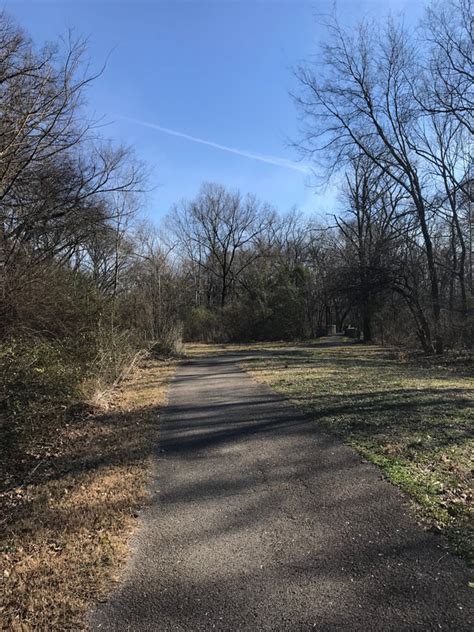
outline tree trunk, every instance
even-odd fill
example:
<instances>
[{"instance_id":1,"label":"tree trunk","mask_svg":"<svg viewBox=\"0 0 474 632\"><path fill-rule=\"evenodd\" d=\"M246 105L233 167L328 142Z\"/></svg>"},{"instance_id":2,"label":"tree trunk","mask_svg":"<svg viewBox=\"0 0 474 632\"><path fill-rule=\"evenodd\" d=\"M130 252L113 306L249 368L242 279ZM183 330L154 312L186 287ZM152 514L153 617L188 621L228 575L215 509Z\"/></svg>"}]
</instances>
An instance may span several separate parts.
<instances>
[{"instance_id":1,"label":"tree trunk","mask_svg":"<svg viewBox=\"0 0 474 632\"><path fill-rule=\"evenodd\" d=\"M433 245L426 221L425 210L422 202L418 202L417 207L418 215L425 244L427 262L430 281L431 297L434 326L434 346L436 354L443 354L443 339L441 329L441 313L438 278L433 249Z\"/></svg>"}]
</instances>

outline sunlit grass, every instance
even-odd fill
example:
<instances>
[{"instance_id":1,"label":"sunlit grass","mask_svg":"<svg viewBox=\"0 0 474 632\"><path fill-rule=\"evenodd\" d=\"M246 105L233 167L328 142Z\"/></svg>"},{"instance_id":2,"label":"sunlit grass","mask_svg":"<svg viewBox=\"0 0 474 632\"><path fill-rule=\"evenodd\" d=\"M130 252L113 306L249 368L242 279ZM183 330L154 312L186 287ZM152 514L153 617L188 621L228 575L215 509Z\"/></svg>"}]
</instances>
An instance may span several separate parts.
<instances>
[{"instance_id":1,"label":"sunlit grass","mask_svg":"<svg viewBox=\"0 0 474 632\"><path fill-rule=\"evenodd\" d=\"M472 462L473 380L468 361L456 362L399 357L397 352L379 347L361 345L325 346L324 342L309 345L262 347L260 354L256 346L242 364L258 380L264 382L289 398L311 416L320 427L335 434L355 448L366 458L381 467L388 478L410 495L416 506L420 519L429 527L442 532L447 536L454 551L472 560L472 544L470 526L472 515L472 499L471 478Z\"/></svg>"}]
</instances>

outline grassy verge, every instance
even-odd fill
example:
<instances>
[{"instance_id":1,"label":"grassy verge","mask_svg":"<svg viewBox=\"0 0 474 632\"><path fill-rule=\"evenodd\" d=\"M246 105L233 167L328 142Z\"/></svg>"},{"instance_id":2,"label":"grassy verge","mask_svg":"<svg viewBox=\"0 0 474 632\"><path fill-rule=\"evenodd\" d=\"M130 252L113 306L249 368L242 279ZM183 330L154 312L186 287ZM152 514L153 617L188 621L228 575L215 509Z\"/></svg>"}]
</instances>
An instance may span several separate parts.
<instances>
[{"instance_id":1,"label":"grassy verge","mask_svg":"<svg viewBox=\"0 0 474 632\"><path fill-rule=\"evenodd\" d=\"M440 359L409 355L375 346L352 344L331 345L328 339L314 344L215 345L208 347L193 344L188 351L191 355L229 351L248 354L242 365L258 380L264 382L293 401L326 430L336 435L359 451L364 457L381 467L388 479L408 494L414 502L417 513L424 525L447 536L452 551L473 562L472 522L472 434L474 386L472 357L448 356Z\"/></svg>"},{"instance_id":2,"label":"grassy verge","mask_svg":"<svg viewBox=\"0 0 474 632\"><path fill-rule=\"evenodd\" d=\"M0 610L1 629L62 631L82 629L87 608L104 594L111 580L119 573L127 554L127 542L136 522L137 512L147 501L146 485L150 474L151 458L158 431L157 414L165 400L167 384L174 370L174 363L147 359L114 394L107 411L82 411L57 427L41 445L37 445L26 476L24 464L20 470L21 478L11 474L1 495L2 515L0 520L2 596Z\"/></svg>"}]
</instances>

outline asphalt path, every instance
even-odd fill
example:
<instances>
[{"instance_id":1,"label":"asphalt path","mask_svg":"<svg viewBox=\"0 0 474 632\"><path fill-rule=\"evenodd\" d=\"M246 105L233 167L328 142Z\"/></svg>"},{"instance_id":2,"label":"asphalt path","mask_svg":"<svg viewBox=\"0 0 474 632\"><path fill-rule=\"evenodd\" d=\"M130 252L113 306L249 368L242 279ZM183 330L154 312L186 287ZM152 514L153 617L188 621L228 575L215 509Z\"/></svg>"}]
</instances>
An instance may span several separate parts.
<instances>
[{"instance_id":1,"label":"asphalt path","mask_svg":"<svg viewBox=\"0 0 474 632\"><path fill-rule=\"evenodd\" d=\"M113 631L248 631L349 630L362 631L471 630L469 577L463 562L447 553L441 538L420 528L403 495L351 449L325 433L281 397L255 381L239 368L237 355L190 359L180 366L170 387L169 404L157 421L161 426L152 502L141 517L141 525L133 544L132 556L120 584L91 617L91 629Z\"/></svg>"}]
</instances>

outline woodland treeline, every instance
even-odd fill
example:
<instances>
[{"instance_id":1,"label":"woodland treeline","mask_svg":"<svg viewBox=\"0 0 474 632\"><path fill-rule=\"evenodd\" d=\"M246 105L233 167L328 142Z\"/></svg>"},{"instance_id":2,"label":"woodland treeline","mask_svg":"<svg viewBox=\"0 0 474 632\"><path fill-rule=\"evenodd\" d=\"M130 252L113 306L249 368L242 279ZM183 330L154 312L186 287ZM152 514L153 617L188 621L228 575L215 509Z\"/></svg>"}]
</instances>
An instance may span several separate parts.
<instances>
[{"instance_id":1,"label":"woodland treeline","mask_svg":"<svg viewBox=\"0 0 474 632\"><path fill-rule=\"evenodd\" d=\"M302 135L297 145L303 156L315 165L315 177L336 182L340 192L339 211L324 222L293 213L281 216L250 196L243 197L216 185L205 185L195 200L176 206L168 226L170 243L177 248L168 262L183 284L175 311L188 339L293 339L323 335L331 324L340 332L348 325L356 326L365 342L376 338L442 353L445 347L471 346L474 335L472 316L472 223L473 167L472 160L473 107L472 18L468 1L458 1L431 4L416 30L406 30L402 20L360 24L356 30L345 30L333 16L327 19L328 40L313 61L301 65L296 71L299 87L293 96L301 118Z\"/></svg>"},{"instance_id":2,"label":"woodland treeline","mask_svg":"<svg viewBox=\"0 0 474 632\"><path fill-rule=\"evenodd\" d=\"M143 192L148 188L146 171L129 148L115 146L101 137L100 127L87 119L84 103L90 81L101 81L88 73L83 42L70 38L39 49L5 13L0 16L0 310L2 419L14 419L5 425L12 445L19 440L26 423L30 431L42 427L42 419L54 405L106 391L122 374L141 348L170 353L183 340L220 341L299 339L324 335L330 325L359 328L363 339L424 348L428 352L473 345L470 210L472 191L473 76L471 18L468 0L431 4L417 29L407 30L399 20L363 24L347 32L333 17L327 20L328 41L314 58L296 70L299 87L293 96L301 119L302 134L297 144L304 158L314 166L314 176L335 182L341 194L335 215L316 208L314 218L293 211L284 215L253 197L207 182L193 200L179 202L159 229L140 219Z\"/></svg>"}]
</instances>

